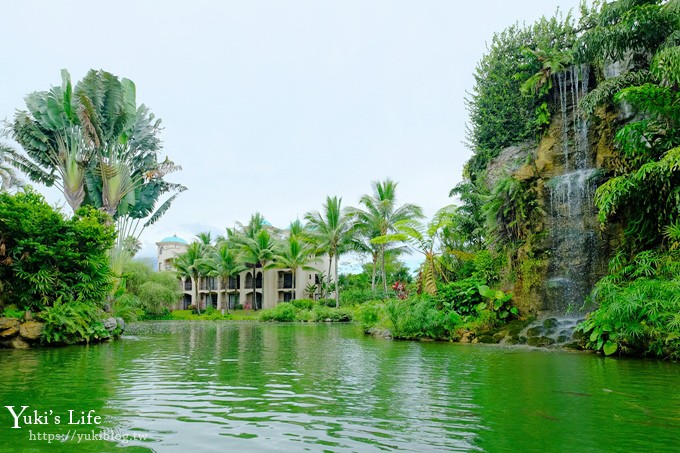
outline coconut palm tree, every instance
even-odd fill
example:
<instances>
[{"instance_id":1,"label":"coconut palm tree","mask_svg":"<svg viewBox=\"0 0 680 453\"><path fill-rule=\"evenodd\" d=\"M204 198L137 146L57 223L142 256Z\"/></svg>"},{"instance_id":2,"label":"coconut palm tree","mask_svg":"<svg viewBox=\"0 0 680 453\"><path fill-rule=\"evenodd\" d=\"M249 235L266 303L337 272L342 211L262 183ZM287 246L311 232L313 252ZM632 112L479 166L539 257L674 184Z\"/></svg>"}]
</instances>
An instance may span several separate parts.
<instances>
[{"instance_id":1,"label":"coconut palm tree","mask_svg":"<svg viewBox=\"0 0 680 453\"><path fill-rule=\"evenodd\" d=\"M323 212L316 211L308 213L304 216L308 223L309 235L316 243L319 251L328 255L329 259L329 270L328 275L331 276L331 264L335 259L335 265L334 274L336 307L339 307L339 298L338 271L339 255L347 250L349 241L350 227L347 216L343 212L341 208L342 198L328 196L323 206Z\"/></svg>"},{"instance_id":2,"label":"coconut palm tree","mask_svg":"<svg viewBox=\"0 0 680 453\"><path fill-rule=\"evenodd\" d=\"M379 257L384 291L387 292L387 286L385 266L385 254L389 244L383 241L376 242L374 239L396 231L395 224L400 221L419 219L423 217L422 209L418 206L413 204L396 205L396 191L397 183L388 178L384 182L377 181L373 183L373 194L361 196L360 203L365 209L355 208L348 209L347 214L352 217L357 228L373 236L372 243L379 245Z\"/></svg>"},{"instance_id":3,"label":"coconut palm tree","mask_svg":"<svg viewBox=\"0 0 680 453\"><path fill-rule=\"evenodd\" d=\"M226 296L230 278L237 275L248 268L240 261L236 251L227 241L220 241L213 250L210 255L209 259L215 271L213 274L221 280L221 287L224 291ZM218 304L223 307L222 293L218 293ZM226 307L229 312L229 304L227 299Z\"/></svg>"},{"instance_id":4,"label":"coconut palm tree","mask_svg":"<svg viewBox=\"0 0 680 453\"><path fill-rule=\"evenodd\" d=\"M277 243L275 248L273 260L270 266L281 269L291 269L292 275L292 280L293 300L296 296L297 288L297 270L300 269L307 271L319 271L315 267L308 265L314 258L314 249L313 245L305 242L302 237L303 233L302 223L298 220L290 224L289 233L286 240Z\"/></svg>"},{"instance_id":5,"label":"coconut palm tree","mask_svg":"<svg viewBox=\"0 0 680 453\"><path fill-rule=\"evenodd\" d=\"M231 241L238 247L241 263L252 269L253 308L257 310L256 272L259 267L263 269L273 260L274 252L274 240L266 229L263 228L258 230L247 228L245 230L232 236ZM265 286L265 272L261 273L263 277L262 284L264 290ZM248 236L254 233L253 237ZM267 291L263 291L263 296L266 292Z\"/></svg>"},{"instance_id":6,"label":"coconut palm tree","mask_svg":"<svg viewBox=\"0 0 680 453\"><path fill-rule=\"evenodd\" d=\"M201 273L201 266L204 255L203 256L204 248L199 242L192 242L185 253L178 256L174 259L173 264L176 269L180 277L189 277L192 281L192 287L193 293L192 300L197 309L197 311L200 315L200 302L198 299L198 286Z\"/></svg>"}]
</instances>

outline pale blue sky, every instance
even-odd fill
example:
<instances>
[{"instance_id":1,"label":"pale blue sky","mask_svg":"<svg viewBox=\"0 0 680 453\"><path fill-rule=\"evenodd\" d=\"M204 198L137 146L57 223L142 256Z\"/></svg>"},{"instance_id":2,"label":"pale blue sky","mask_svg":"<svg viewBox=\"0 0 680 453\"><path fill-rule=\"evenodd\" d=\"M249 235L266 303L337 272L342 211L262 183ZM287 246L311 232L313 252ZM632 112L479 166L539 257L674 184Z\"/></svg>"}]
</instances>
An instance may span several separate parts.
<instances>
[{"instance_id":1,"label":"pale blue sky","mask_svg":"<svg viewBox=\"0 0 680 453\"><path fill-rule=\"evenodd\" d=\"M451 201L447 193L461 178L462 167L471 154L463 144L467 114L463 99L473 86L473 71L493 34L518 21L531 21L560 9L577 8L578 1L533 0L512 2L497 0L467 2L441 1L200 1L119 1L115 2L23 0L2 5L3 68L0 72L0 119L11 117L27 93L60 84L60 68L67 68L75 81L81 79L90 68L103 69L136 82L138 102L146 103L163 121L164 153L185 169L170 178L189 187L162 219L143 234L143 255L155 255L155 241L175 233L189 240L198 231L211 230L217 233L259 210L273 224L281 227L310 210L319 209L326 195L342 195L344 205L356 205L360 196L370 191L371 181L390 177L398 182L399 201L421 204L429 216ZM60 197L52 192L49 199L56 202Z\"/></svg>"}]
</instances>

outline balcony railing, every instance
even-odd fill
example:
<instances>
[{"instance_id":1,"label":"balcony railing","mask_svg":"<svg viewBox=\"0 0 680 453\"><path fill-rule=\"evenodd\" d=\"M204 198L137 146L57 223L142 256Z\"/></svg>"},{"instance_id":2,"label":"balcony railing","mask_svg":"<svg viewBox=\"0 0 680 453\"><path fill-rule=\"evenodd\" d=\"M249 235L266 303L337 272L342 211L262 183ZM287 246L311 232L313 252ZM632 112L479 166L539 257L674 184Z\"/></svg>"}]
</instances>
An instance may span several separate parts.
<instances>
[{"instance_id":1,"label":"balcony railing","mask_svg":"<svg viewBox=\"0 0 680 453\"><path fill-rule=\"evenodd\" d=\"M278 289L292 289L293 287L292 280L279 278L281 279L278 279Z\"/></svg>"}]
</instances>

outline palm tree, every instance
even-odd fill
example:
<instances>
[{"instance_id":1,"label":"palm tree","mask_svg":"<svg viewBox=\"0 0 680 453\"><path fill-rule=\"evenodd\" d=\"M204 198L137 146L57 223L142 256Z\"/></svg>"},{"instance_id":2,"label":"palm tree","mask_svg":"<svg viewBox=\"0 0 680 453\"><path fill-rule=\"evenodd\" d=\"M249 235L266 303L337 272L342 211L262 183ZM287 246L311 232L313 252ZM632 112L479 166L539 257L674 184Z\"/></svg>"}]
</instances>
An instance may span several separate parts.
<instances>
[{"instance_id":1,"label":"palm tree","mask_svg":"<svg viewBox=\"0 0 680 453\"><path fill-rule=\"evenodd\" d=\"M226 241L220 241L214 249L209 258L215 271L215 276L221 279L221 286L224 291L226 297L230 278L237 275L242 271L246 270L246 266L241 263L235 249ZM219 298L218 303L222 307L224 302L221 298L221 292L217 294ZM228 313L229 309L228 297L226 305Z\"/></svg>"},{"instance_id":2,"label":"palm tree","mask_svg":"<svg viewBox=\"0 0 680 453\"><path fill-rule=\"evenodd\" d=\"M345 252L348 246L349 241L350 227L347 216L342 212L341 205L342 198L328 196L323 206L323 212L314 211L306 214L305 219L307 220L311 238L315 240L319 250L328 255L329 259L329 277L331 274L331 264L335 258L335 264L334 274L336 307L339 307L338 264L340 254Z\"/></svg>"},{"instance_id":3,"label":"palm tree","mask_svg":"<svg viewBox=\"0 0 680 453\"><path fill-rule=\"evenodd\" d=\"M178 256L174 259L173 264L176 269L180 277L189 277L192 281L192 285L193 295L192 300L197 309L197 311L200 315L200 302L198 299L198 286L201 273L200 267L202 262L204 249L200 243L196 242L192 242L185 253Z\"/></svg>"},{"instance_id":4,"label":"palm tree","mask_svg":"<svg viewBox=\"0 0 680 453\"><path fill-rule=\"evenodd\" d=\"M309 271L318 271L318 269L308 265L313 259L314 247L310 244L304 242L302 238L303 230L301 222L298 220L291 223L288 236L285 241L277 243L271 267L283 269L291 269L292 275L292 281L293 299L295 299L297 290L297 281L296 277L298 269Z\"/></svg>"},{"instance_id":5,"label":"palm tree","mask_svg":"<svg viewBox=\"0 0 680 453\"><path fill-rule=\"evenodd\" d=\"M412 249L424 256L424 261L421 271L421 282L426 293L432 295L437 293L436 281L438 276L444 275L441 262L439 258L443 245L443 235L445 231L452 223L456 208L452 205L441 208L427 225L416 219L410 220L402 220L395 223L396 233L376 238L376 243L387 243L395 241L407 241Z\"/></svg>"},{"instance_id":6,"label":"palm tree","mask_svg":"<svg viewBox=\"0 0 680 453\"><path fill-rule=\"evenodd\" d=\"M357 208L350 208L347 212L354 220L358 228L373 236L372 243L379 246L379 255L384 292L387 292L387 286L385 266L385 254L388 246L386 242L377 243L373 240L378 237L385 236L391 232L396 232L395 225L399 221L419 219L423 217L422 209L418 206L413 204L407 204L397 207L396 202L396 191L397 183L387 178L384 182L373 182L373 195L365 195L361 197L360 204L364 206L364 210Z\"/></svg>"},{"instance_id":7,"label":"palm tree","mask_svg":"<svg viewBox=\"0 0 680 453\"><path fill-rule=\"evenodd\" d=\"M256 274L258 267L263 269L262 276L263 296L265 293L265 277L264 268L272 261L274 254L274 242L271 236L267 230L262 228L258 230L246 227L242 232L236 234L231 238L234 244L238 246L242 263L253 270L252 276L253 306L256 311L257 307ZM253 237L248 236L254 233Z\"/></svg>"},{"instance_id":8,"label":"palm tree","mask_svg":"<svg viewBox=\"0 0 680 453\"><path fill-rule=\"evenodd\" d=\"M212 301L212 287L208 278L217 276L217 270L210 258L214 251L211 232L201 232L196 235L197 242L201 245L202 251L202 258L198 266L200 277L207 284L205 285L208 292L208 300Z\"/></svg>"}]
</instances>

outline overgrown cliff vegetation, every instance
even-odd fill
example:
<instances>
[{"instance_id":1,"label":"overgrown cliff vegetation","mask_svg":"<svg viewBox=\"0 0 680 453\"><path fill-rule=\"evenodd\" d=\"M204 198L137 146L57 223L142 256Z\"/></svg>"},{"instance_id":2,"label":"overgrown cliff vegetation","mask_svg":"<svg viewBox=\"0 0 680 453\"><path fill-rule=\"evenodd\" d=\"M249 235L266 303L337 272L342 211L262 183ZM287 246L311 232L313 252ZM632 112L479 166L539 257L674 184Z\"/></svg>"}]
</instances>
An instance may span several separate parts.
<instances>
[{"instance_id":1,"label":"overgrown cliff vegetation","mask_svg":"<svg viewBox=\"0 0 680 453\"><path fill-rule=\"evenodd\" d=\"M680 1L621 0L582 6L578 22L570 14L542 20L528 27L514 26L495 36L488 52L477 66L475 88L469 99L470 123L468 143L474 154L466 166L464 181L451 192L463 201L462 211L468 213L468 250L481 243L506 260L499 279L526 296L549 264L551 250L540 250L548 233L545 229L548 193L544 183L556 174L559 162L539 162L547 136L555 135L554 128L567 127L560 119L558 83L572 67L584 68L592 77L583 82L585 94L573 107L590 126L586 140L601 179L593 198L603 237L609 244L609 272L598 281L588 301L593 309L581 327L587 335L589 347L611 354L617 352L679 358L680 350ZM515 167L504 161L505 174L493 165L511 146L528 147L535 151L521 154L526 160Z\"/></svg>"}]
</instances>

